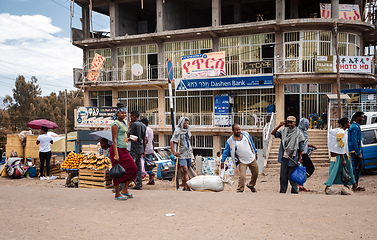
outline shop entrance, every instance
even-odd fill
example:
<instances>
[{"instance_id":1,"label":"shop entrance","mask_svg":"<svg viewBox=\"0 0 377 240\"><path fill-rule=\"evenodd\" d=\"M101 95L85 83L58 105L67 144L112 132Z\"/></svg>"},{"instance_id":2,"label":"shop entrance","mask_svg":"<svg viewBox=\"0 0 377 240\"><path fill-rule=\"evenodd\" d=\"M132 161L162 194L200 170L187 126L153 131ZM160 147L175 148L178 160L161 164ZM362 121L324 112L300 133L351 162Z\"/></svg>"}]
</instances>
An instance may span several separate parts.
<instances>
[{"instance_id":1,"label":"shop entrance","mask_svg":"<svg viewBox=\"0 0 377 240\"><path fill-rule=\"evenodd\" d=\"M300 95L298 94L286 94L285 97L285 104L284 109L285 115L285 119L289 116L295 116L298 124L298 122L300 118Z\"/></svg>"}]
</instances>

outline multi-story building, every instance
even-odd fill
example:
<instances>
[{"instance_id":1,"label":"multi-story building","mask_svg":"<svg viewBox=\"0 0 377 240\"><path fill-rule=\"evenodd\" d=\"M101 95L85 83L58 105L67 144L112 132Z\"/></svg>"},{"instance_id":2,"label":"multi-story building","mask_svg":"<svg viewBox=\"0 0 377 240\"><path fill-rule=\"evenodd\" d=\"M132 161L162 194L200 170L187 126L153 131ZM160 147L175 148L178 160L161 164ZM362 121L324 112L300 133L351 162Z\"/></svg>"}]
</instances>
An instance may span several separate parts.
<instances>
[{"instance_id":1,"label":"multi-story building","mask_svg":"<svg viewBox=\"0 0 377 240\"><path fill-rule=\"evenodd\" d=\"M230 123L239 123L241 127L252 134L258 148L262 148L262 137L263 127L267 120L267 105L270 100L274 103L277 121L282 121L286 115L293 115L298 118L305 117L314 112L321 114L326 111L328 100L326 94L336 93L338 88L337 80L339 76L341 88L373 86L377 83L372 62L370 72L339 72L321 73L316 70L316 56L336 56L336 45L340 56L374 56L374 51L369 47L375 45L377 38L376 28L374 24L374 1L350 0L304 0L149 0L74 0L82 11L82 29L72 28L72 43L84 51L84 69L74 69L74 85L84 90L84 107L106 107L115 106L117 102L124 102L130 111L138 109L143 117L148 117L156 135L155 140L161 146L167 146L171 135L171 126L169 102L168 79L165 60L170 59L173 65L174 78L179 81L182 77L182 56L225 51L225 76L213 77L212 82L231 77L236 81L252 78L260 84L246 87L213 88L209 86L199 90L181 91L173 91L174 101L174 110L177 118L181 116L189 116L193 134L193 146L196 154L211 156L224 147L226 138L232 133L229 126L217 125L215 119L216 95L229 96ZM106 59L96 84L84 78L96 52ZM91 24L92 10L107 16L110 23L110 32L96 31ZM143 68L143 73L139 76L132 75L131 68L135 64L140 64ZM249 68L244 64L267 63L271 60L273 64L270 68L253 67ZM264 85L263 78L273 76L273 85Z\"/></svg>"}]
</instances>

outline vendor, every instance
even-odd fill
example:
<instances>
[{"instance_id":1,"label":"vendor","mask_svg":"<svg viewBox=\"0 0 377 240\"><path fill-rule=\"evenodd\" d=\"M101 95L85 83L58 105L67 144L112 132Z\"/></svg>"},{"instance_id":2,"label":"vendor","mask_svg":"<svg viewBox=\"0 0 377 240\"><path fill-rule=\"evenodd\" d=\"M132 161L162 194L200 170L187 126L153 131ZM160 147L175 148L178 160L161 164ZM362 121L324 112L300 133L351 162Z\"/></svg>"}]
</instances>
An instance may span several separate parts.
<instances>
[{"instance_id":1,"label":"vendor","mask_svg":"<svg viewBox=\"0 0 377 240\"><path fill-rule=\"evenodd\" d=\"M99 150L99 154L103 155L108 158L110 158L110 146L107 139L103 138L100 139L100 144L101 148Z\"/></svg>"},{"instance_id":2,"label":"vendor","mask_svg":"<svg viewBox=\"0 0 377 240\"><path fill-rule=\"evenodd\" d=\"M47 173L47 177L49 177L50 171L51 148L49 144L53 144L53 140L51 136L47 134L48 130L48 128L46 127L42 127L41 131L41 135L38 136L36 144L40 145L39 148L40 168L40 177L43 177L44 164L46 163Z\"/></svg>"}]
</instances>

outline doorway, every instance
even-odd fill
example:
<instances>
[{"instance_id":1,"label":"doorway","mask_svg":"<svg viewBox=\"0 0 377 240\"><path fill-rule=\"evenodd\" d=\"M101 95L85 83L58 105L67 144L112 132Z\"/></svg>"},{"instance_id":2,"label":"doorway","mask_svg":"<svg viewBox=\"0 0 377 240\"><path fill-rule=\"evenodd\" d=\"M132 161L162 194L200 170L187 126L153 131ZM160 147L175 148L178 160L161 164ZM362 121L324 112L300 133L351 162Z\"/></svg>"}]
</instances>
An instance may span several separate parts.
<instances>
[{"instance_id":1,"label":"doorway","mask_svg":"<svg viewBox=\"0 0 377 240\"><path fill-rule=\"evenodd\" d=\"M300 94L286 94L284 97L285 103L284 108L285 116L285 120L288 116L292 116L296 117L296 123L298 123L300 116Z\"/></svg>"},{"instance_id":2,"label":"doorway","mask_svg":"<svg viewBox=\"0 0 377 240\"><path fill-rule=\"evenodd\" d=\"M148 67L150 67L149 70L150 71L149 73L150 79L157 79L158 77L158 54L148 54Z\"/></svg>"}]
</instances>

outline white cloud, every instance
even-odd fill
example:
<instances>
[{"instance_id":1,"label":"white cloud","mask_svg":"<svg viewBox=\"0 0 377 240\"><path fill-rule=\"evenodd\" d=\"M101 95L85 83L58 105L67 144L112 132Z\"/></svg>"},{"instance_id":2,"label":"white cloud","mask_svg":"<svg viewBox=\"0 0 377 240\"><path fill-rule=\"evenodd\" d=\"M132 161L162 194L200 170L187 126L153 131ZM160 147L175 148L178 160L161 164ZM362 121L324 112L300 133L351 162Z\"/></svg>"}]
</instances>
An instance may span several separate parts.
<instances>
[{"instance_id":1,"label":"white cloud","mask_svg":"<svg viewBox=\"0 0 377 240\"><path fill-rule=\"evenodd\" d=\"M29 81L31 76L36 76L43 91L43 95L47 95L51 92L63 91L65 88L74 90L72 76L72 72L73 68L80 68L82 64L82 50L72 45L68 38L62 38L54 37L53 34L60 32L61 28L52 25L50 18L40 15L28 15L18 16L7 14L0 14L0 50L0 96L7 94L12 95L11 88L2 86L9 85L14 85L14 80L19 74L25 76Z\"/></svg>"}]
</instances>

